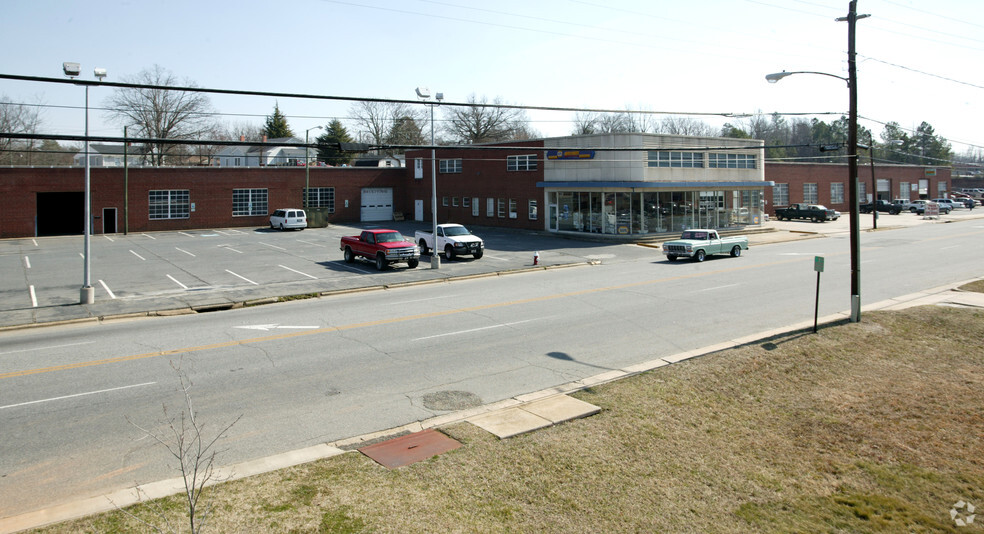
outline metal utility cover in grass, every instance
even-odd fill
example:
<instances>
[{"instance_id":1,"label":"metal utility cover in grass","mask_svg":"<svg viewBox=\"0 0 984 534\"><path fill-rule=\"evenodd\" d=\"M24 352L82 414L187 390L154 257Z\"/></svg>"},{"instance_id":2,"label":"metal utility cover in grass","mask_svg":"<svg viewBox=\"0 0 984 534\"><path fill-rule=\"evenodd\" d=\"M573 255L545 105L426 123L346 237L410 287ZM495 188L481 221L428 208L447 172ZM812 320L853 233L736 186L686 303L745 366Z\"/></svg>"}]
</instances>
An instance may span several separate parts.
<instances>
[{"instance_id":1,"label":"metal utility cover in grass","mask_svg":"<svg viewBox=\"0 0 984 534\"><path fill-rule=\"evenodd\" d=\"M433 429L428 429L364 447L357 450L382 465L390 469L405 466L460 447L461 443Z\"/></svg>"}]
</instances>

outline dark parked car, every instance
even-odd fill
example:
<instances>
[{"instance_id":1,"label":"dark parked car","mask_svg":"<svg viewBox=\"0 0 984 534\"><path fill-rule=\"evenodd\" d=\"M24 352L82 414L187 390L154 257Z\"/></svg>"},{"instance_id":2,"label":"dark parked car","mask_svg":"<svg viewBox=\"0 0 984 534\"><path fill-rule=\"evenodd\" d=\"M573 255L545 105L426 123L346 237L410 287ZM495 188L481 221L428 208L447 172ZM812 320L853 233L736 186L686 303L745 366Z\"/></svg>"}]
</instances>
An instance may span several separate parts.
<instances>
[{"instance_id":1,"label":"dark parked car","mask_svg":"<svg viewBox=\"0 0 984 534\"><path fill-rule=\"evenodd\" d=\"M902 205L894 204L886 200L879 200L875 202L874 206L870 203L863 204L859 206L860 213L871 213L873 209L874 209L882 213L889 213L893 215L897 215L901 213L902 209Z\"/></svg>"},{"instance_id":2,"label":"dark parked car","mask_svg":"<svg viewBox=\"0 0 984 534\"><path fill-rule=\"evenodd\" d=\"M824 222L828 220L835 220L837 217L835 210L829 209L822 205L800 203L796 203L784 208L776 208L775 213L776 219L780 221L784 219L788 220L797 219L809 219L815 222Z\"/></svg>"}]
</instances>

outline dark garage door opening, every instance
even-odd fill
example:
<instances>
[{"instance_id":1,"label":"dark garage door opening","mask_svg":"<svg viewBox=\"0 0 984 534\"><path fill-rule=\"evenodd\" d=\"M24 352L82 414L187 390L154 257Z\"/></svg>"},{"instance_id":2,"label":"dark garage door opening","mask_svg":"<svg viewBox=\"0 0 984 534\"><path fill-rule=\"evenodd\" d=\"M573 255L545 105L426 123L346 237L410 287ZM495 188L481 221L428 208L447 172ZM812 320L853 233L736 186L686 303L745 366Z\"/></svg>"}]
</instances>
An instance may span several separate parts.
<instances>
[{"instance_id":1,"label":"dark garage door opening","mask_svg":"<svg viewBox=\"0 0 984 534\"><path fill-rule=\"evenodd\" d=\"M69 235L82 235L84 231L84 205L85 199L84 192L47 192L45 193L37 193L37 212L36 227L38 236Z\"/></svg>"}]
</instances>

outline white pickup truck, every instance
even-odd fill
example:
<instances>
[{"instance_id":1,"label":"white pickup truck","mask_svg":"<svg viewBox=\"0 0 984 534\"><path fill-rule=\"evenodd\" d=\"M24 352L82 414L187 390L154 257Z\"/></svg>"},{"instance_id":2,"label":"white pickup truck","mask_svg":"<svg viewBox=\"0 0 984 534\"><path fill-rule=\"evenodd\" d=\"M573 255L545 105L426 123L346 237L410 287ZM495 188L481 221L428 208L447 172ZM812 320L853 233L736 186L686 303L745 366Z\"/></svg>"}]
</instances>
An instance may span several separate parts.
<instances>
[{"instance_id":1,"label":"white pickup truck","mask_svg":"<svg viewBox=\"0 0 984 534\"><path fill-rule=\"evenodd\" d=\"M679 257L689 257L701 263L708 255L723 253L728 253L733 257L740 257L742 250L748 250L748 241L747 236L720 237L717 231L712 229L692 229L683 232L680 239L663 243L662 248L663 253L669 261L674 261Z\"/></svg>"},{"instance_id":2,"label":"white pickup truck","mask_svg":"<svg viewBox=\"0 0 984 534\"><path fill-rule=\"evenodd\" d=\"M461 224L437 224L437 241L435 245L433 232L429 230L419 230L415 232L415 240L418 244L422 255L426 255L434 251L444 251L447 260L452 260L457 256L471 254L476 260L484 255L484 243L482 239L472 234Z\"/></svg>"}]
</instances>

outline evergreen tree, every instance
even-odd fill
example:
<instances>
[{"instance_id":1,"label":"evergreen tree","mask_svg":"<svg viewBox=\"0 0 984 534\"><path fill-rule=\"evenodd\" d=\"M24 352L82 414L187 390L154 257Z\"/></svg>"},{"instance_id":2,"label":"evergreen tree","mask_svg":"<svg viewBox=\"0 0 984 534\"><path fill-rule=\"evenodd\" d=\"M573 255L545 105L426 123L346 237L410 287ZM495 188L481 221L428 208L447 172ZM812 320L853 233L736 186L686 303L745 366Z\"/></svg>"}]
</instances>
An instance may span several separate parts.
<instances>
[{"instance_id":1,"label":"evergreen tree","mask_svg":"<svg viewBox=\"0 0 984 534\"><path fill-rule=\"evenodd\" d=\"M267 117L263 130L264 135L269 139L294 137L294 134L289 125L286 118L279 109L279 105L275 103L275 109L273 115Z\"/></svg>"},{"instance_id":2,"label":"evergreen tree","mask_svg":"<svg viewBox=\"0 0 984 534\"><path fill-rule=\"evenodd\" d=\"M318 152L318 159L330 165L335 166L346 165L350 163L354 155L351 153L339 151L338 143L351 143L352 139L343 124L336 118L325 128L325 132L317 138Z\"/></svg>"}]
</instances>

